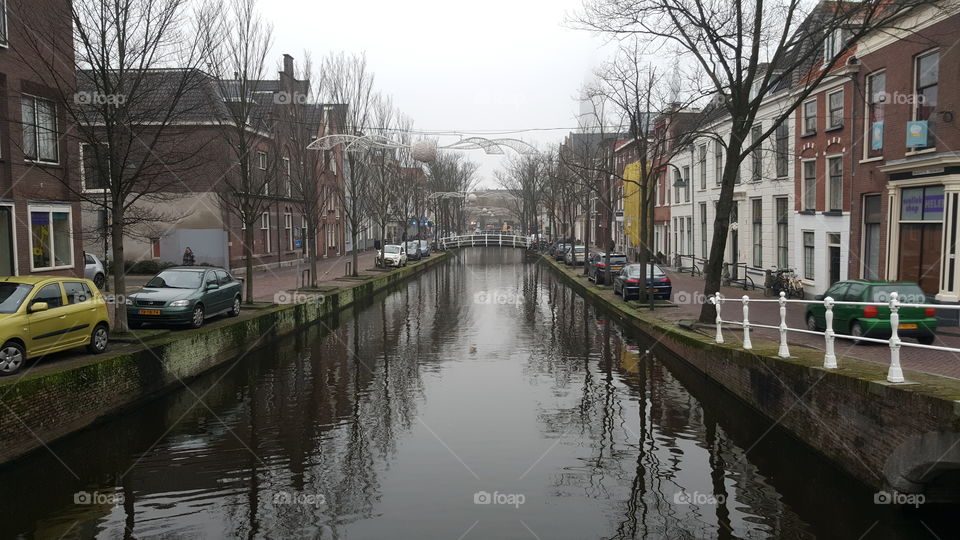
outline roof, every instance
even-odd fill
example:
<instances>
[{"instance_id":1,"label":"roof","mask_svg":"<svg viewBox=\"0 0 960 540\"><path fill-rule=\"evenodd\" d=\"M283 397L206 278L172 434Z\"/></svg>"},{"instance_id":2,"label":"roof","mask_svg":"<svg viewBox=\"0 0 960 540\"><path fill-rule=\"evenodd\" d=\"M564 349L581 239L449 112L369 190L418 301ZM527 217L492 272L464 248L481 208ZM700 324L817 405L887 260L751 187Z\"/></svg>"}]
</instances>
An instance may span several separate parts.
<instances>
[{"instance_id":1,"label":"roof","mask_svg":"<svg viewBox=\"0 0 960 540\"><path fill-rule=\"evenodd\" d=\"M23 284L36 285L41 283L50 282L61 280L72 281L83 280L84 278L73 277L69 276L47 276L28 275L24 276L8 276L0 277L0 282L18 283Z\"/></svg>"}]
</instances>

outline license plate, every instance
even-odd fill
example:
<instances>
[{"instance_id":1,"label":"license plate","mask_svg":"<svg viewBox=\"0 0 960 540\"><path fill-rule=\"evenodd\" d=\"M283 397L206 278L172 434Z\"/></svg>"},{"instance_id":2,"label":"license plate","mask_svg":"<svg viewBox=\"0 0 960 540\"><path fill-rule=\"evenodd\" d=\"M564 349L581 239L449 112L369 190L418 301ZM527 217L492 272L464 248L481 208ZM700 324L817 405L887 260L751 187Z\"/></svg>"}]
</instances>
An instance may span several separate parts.
<instances>
[{"instance_id":1,"label":"license plate","mask_svg":"<svg viewBox=\"0 0 960 540\"><path fill-rule=\"evenodd\" d=\"M138 313L140 314L138 315L160 315L161 311L157 309L140 309Z\"/></svg>"},{"instance_id":2,"label":"license plate","mask_svg":"<svg viewBox=\"0 0 960 540\"><path fill-rule=\"evenodd\" d=\"M901 323L898 325L898 329L917 329L918 327L916 323Z\"/></svg>"},{"instance_id":3,"label":"license plate","mask_svg":"<svg viewBox=\"0 0 960 540\"><path fill-rule=\"evenodd\" d=\"M657 291L657 290L653 288L648 288L646 292L651 293L656 293Z\"/></svg>"}]
</instances>

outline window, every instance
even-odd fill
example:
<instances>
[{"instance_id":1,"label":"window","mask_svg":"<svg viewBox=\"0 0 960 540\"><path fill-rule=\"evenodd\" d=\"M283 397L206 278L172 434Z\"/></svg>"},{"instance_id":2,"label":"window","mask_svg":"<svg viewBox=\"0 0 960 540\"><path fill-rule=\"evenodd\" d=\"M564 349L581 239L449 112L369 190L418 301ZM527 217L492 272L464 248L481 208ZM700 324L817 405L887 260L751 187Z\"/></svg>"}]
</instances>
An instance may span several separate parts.
<instances>
[{"instance_id":1,"label":"window","mask_svg":"<svg viewBox=\"0 0 960 540\"><path fill-rule=\"evenodd\" d=\"M867 88L865 117L867 117L865 139L870 143L864 145L866 152L866 158L881 157L883 153L884 119L886 97L885 86L885 72L868 75L866 83Z\"/></svg>"},{"instance_id":2,"label":"window","mask_svg":"<svg viewBox=\"0 0 960 540\"><path fill-rule=\"evenodd\" d=\"M288 212L284 214L284 228L286 232L287 242L287 249L292 251L294 248L294 240L292 226L292 214Z\"/></svg>"},{"instance_id":3,"label":"window","mask_svg":"<svg viewBox=\"0 0 960 540\"><path fill-rule=\"evenodd\" d=\"M261 218L261 229L264 230L269 229L270 220L269 217L269 213L267 212L263 212Z\"/></svg>"},{"instance_id":4,"label":"window","mask_svg":"<svg viewBox=\"0 0 960 540\"><path fill-rule=\"evenodd\" d=\"M59 158L58 153L56 111L56 105L51 101L23 94L22 98L23 146L23 152L26 160L50 163L57 163Z\"/></svg>"},{"instance_id":5,"label":"window","mask_svg":"<svg viewBox=\"0 0 960 540\"><path fill-rule=\"evenodd\" d=\"M720 185L722 181L723 171L723 163L724 147L721 141L717 140L715 143L715 184Z\"/></svg>"},{"instance_id":6,"label":"window","mask_svg":"<svg viewBox=\"0 0 960 540\"><path fill-rule=\"evenodd\" d=\"M73 251L71 213L69 208L47 207L29 207L30 216L32 265L32 270L41 270L59 268L68 268L73 266Z\"/></svg>"},{"instance_id":7,"label":"window","mask_svg":"<svg viewBox=\"0 0 960 540\"><path fill-rule=\"evenodd\" d=\"M232 282L231 276L226 272L222 270L215 270L214 272L217 279L219 285L222 286L226 285Z\"/></svg>"},{"instance_id":8,"label":"window","mask_svg":"<svg viewBox=\"0 0 960 540\"><path fill-rule=\"evenodd\" d=\"M106 144L98 144L94 145L86 143L81 143L80 148L82 168L81 169L81 183L83 192L102 192L110 187L109 168L109 146Z\"/></svg>"},{"instance_id":9,"label":"window","mask_svg":"<svg viewBox=\"0 0 960 540\"><path fill-rule=\"evenodd\" d=\"M283 158L284 182L284 192L286 197L292 197L292 192L291 169L290 160L287 156Z\"/></svg>"},{"instance_id":10,"label":"window","mask_svg":"<svg viewBox=\"0 0 960 540\"><path fill-rule=\"evenodd\" d=\"M82 282L63 282L63 286L67 299L67 304L77 304L92 299L92 294L88 286Z\"/></svg>"},{"instance_id":11,"label":"window","mask_svg":"<svg viewBox=\"0 0 960 540\"><path fill-rule=\"evenodd\" d=\"M707 207L706 203L700 203L700 230L701 257L706 258L708 257L707 244Z\"/></svg>"},{"instance_id":12,"label":"window","mask_svg":"<svg viewBox=\"0 0 960 540\"><path fill-rule=\"evenodd\" d=\"M751 180L754 182L759 182L762 177L762 144L760 140L762 133L762 125L758 124L753 126L751 130L751 144L757 144L751 152L751 162L752 166L751 175Z\"/></svg>"},{"instance_id":13,"label":"window","mask_svg":"<svg viewBox=\"0 0 960 540\"><path fill-rule=\"evenodd\" d=\"M7 46L8 42L7 13L7 4L6 0L0 0L0 46Z\"/></svg>"},{"instance_id":14,"label":"window","mask_svg":"<svg viewBox=\"0 0 960 540\"><path fill-rule=\"evenodd\" d=\"M814 211L816 207L817 188L816 187L816 161L812 160L803 162L803 203L802 210Z\"/></svg>"},{"instance_id":15,"label":"window","mask_svg":"<svg viewBox=\"0 0 960 540\"><path fill-rule=\"evenodd\" d=\"M916 148L924 148L931 147L933 115L938 103L939 61L939 51L933 51L917 57L915 63L916 74L915 79L915 95L913 116L915 121L927 122L926 144L912 146Z\"/></svg>"},{"instance_id":16,"label":"window","mask_svg":"<svg viewBox=\"0 0 960 540\"><path fill-rule=\"evenodd\" d=\"M690 166L684 166L682 169L682 175L684 186L684 201L689 202L691 195L691 185L690 170Z\"/></svg>"},{"instance_id":17,"label":"window","mask_svg":"<svg viewBox=\"0 0 960 540\"><path fill-rule=\"evenodd\" d=\"M762 198L756 198L751 200L752 220L753 259L753 266L758 268L763 266L762 261Z\"/></svg>"},{"instance_id":18,"label":"window","mask_svg":"<svg viewBox=\"0 0 960 540\"><path fill-rule=\"evenodd\" d=\"M862 278L869 280L879 280L880 253L881 211L881 195L865 195L863 205L863 251L864 255L862 263L863 267Z\"/></svg>"},{"instance_id":19,"label":"window","mask_svg":"<svg viewBox=\"0 0 960 540\"><path fill-rule=\"evenodd\" d=\"M258 168L261 170L267 170L267 156L266 152L259 151L257 152Z\"/></svg>"},{"instance_id":20,"label":"window","mask_svg":"<svg viewBox=\"0 0 960 540\"><path fill-rule=\"evenodd\" d=\"M841 90L828 95L828 129L841 128L843 125L843 105L844 95L843 90Z\"/></svg>"},{"instance_id":21,"label":"window","mask_svg":"<svg viewBox=\"0 0 960 540\"><path fill-rule=\"evenodd\" d=\"M803 103L803 119L804 135L808 135L815 134L817 130L817 120L816 116L817 112L817 104L816 99Z\"/></svg>"},{"instance_id":22,"label":"window","mask_svg":"<svg viewBox=\"0 0 960 540\"><path fill-rule=\"evenodd\" d=\"M61 287L59 283L52 283L41 288L36 294L31 301L31 305L41 302L47 303L49 309L51 309L63 306L63 301Z\"/></svg>"},{"instance_id":23,"label":"window","mask_svg":"<svg viewBox=\"0 0 960 540\"><path fill-rule=\"evenodd\" d=\"M777 126L775 133L775 144L776 174L777 178L786 178L789 174L789 121L785 118L782 123Z\"/></svg>"},{"instance_id":24,"label":"window","mask_svg":"<svg viewBox=\"0 0 960 540\"><path fill-rule=\"evenodd\" d=\"M682 179L680 171L674 170L674 199L675 203L680 203L680 187Z\"/></svg>"},{"instance_id":25,"label":"window","mask_svg":"<svg viewBox=\"0 0 960 540\"><path fill-rule=\"evenodd\" d=\"M706 189L707 175L706 166L707 156L707 146L703 144L699 146L698 162L700 181L700 189L702 190Z\"/></svg>"},{"instance_id":26,"label":"window","mask_svg":"<svg viewBox=\"0 0 960 540\"><path fill-rule=\"evenodd\" d=\"M788 255L788 197L780 197L775 199L775 205L777 229L777 266L780 268L789 268Z\"/></svg>"},{"instance_id":27,"label":"window","mask_svg":"<svg viewBox=\"0 0 960 540\"><path fill-rule=\"evenodd\" d=\"M686 217L687 244L687 253L693 256L694 252L694 246L693 229L692 225L693 221L693 216Z\"/></svg>"},{"instance_id":28,"label":"window","mask_svg":"<svg viewBox=\"0 0 960 540\"><path fill-rule=\"evenodd\" d=\"M835 211L842 211L843 207L843 180L842 157L833 157L828 159L829 187L829 201L828 210Z\"/></svg>"},{"instance_id":29,"label":"window","mask_svg":"<svg viewBox=\"0 0 960 540\"><path fill-rule=\"evenodd\" d=\"M843 45L842 29L836 28L838 29L829 30L824 39L824 47L823 64L826 65L833 61L842 49Z\"/></svg>"},{"instance_id":30,"label":"window","mask_svg":"<svg viewBox=\"0 0 960 540\"><path fill-rule=\"evenodd\" d=\"M804 278L808 280L815 280L815 275L814 269L815 267L815 233L811 231L803 231L804 263Z\"/></svg>"}]
</instances>

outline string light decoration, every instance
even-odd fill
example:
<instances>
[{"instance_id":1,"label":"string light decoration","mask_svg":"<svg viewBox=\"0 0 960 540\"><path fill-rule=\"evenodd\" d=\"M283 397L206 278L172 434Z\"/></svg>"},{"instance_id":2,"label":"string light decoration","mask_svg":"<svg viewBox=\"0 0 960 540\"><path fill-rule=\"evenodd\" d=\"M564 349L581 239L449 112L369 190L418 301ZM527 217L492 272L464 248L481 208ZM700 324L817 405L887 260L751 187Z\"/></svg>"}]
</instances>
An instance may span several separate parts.
<instances>
[{"instance_id":1,"label":"string light decoration","mask_svg":"<svg viewBox=\"0 0 960 540\"><path fill-rule=\"evenodd\" d=\"M306 148L313 150L330 150L339 145L343 145L346 152L373 149L411 149L413 158L418 161L427 163L435 160L439 150L456 150L460 151L475 150L482 150L489 155L503 155L505 147L521 155L537 154L536 148L521 140L509 138L488 139L481 137L470 137L445 146L438 146L436 139L427 139L415 142L411 145L399 142L381 134L359 135L334 134L319 138L311 142Z\"/></svg>"}]
</instances>

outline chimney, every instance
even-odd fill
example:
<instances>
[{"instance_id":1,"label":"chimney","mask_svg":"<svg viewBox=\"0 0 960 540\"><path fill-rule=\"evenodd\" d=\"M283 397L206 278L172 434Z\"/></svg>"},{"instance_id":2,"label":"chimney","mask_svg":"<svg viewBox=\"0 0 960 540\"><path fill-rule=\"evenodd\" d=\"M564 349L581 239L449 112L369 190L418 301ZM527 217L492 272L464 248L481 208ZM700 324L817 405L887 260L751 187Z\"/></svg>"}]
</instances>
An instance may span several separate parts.
<instances>
[{"instance_id":1,"label":"chimney","mask_svg":"<svg viewBox=\"0 0 960 540\"><path fill-rule=\"evenodd\" d=\"M283 56L283 72L293 78L294 72L294 60L292 56L285 53Z\"/></svg>"}]
</instances>

